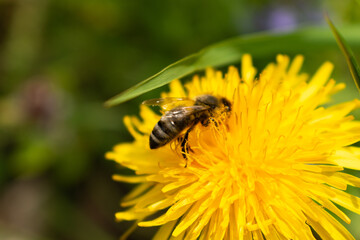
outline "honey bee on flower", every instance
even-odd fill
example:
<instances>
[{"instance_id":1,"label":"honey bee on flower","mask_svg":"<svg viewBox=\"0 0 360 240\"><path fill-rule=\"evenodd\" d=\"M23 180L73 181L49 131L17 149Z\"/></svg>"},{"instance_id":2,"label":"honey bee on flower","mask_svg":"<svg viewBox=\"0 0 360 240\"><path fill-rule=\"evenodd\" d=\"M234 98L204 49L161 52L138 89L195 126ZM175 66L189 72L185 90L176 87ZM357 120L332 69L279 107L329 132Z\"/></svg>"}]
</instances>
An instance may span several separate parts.
<instances>
[{"instance_id":1,"label":"honey bee on flower","mask_svg":"<svg viewBox=\"0 0 360 240\"><path fill-rule=\"evenodd\" d=\"M190 149L181 146L174 149L170 143L156 149L150 149L149 140L158 123L169 124L147 106L142 105L140 111L141 120L135 117L125 117L124 122L135 140L131 143L122 143L114 147L113 151L107 153L106 157L134 171L136 176L114 175L115 180L139 184L121 203L126 210L116 213L117 220L131 220L141 227L161 226L154 239L281 239L314 239L313 231L323 239L356 239L329 212L334 214L345 222L350 223L349 217L334 204L336 204L360 214L360 199L344 191L348 185L360 188L360 179L343 172L344 168L360 170L360 149L351 145L360 140L360 122L349 115L352 110L360 107L359 99L324 108L332 95L346 87L341 83L337 84L333 79L329 79L334 65L326 61L309 80L307 74L299 73L303 60L303 56L298 56L291 62L287 56L280 55L257 76L250 55L243 55L240 74L236 67L230 67L227 74L208 68L204 77L196 76L184 86L177 80L170 83L170 92L162 94L161 99L175 98L194 99L205 94L220 99L226 99L229 104L222 103L221 110L228 105L232 112L220 111L220 115L212 116L215 122L207 125L194 122L183 129L187 133L186 142ZM211 108L199 104L206 112ZM158 212L163 212L161 216L154 217ZM154 141L161 141L156 134Z\"/></svg>"},{"instance_id":2,"label":"honey bee on flower","mask_svg":"<svg viewBox=\"0 0 360 240\"><path fill-rule=\"evenodd\" d=\"M225 97L218 98L209 94L204 94L206 95L197 96L194 102L189 99L171 98L151 99L143 102L143 104L157 106L168 106L166 105L177 103L178 106L172 108L164 114L155 126L150 135L149 141L150 149L156 149L165 145L175 139L179 139L181 142L181 146L182 156L186 159L190 148L187 143L189 134L198 123L207 127L211 120L220 116L224 113L229 113L231 109L231 104ZM181 104L184 102L192 102L192 105L188 106ZM179 138L180 134L185 131L184 135ZM186 162L185 168L187 166Z\"/></svg>"}]
</instances>

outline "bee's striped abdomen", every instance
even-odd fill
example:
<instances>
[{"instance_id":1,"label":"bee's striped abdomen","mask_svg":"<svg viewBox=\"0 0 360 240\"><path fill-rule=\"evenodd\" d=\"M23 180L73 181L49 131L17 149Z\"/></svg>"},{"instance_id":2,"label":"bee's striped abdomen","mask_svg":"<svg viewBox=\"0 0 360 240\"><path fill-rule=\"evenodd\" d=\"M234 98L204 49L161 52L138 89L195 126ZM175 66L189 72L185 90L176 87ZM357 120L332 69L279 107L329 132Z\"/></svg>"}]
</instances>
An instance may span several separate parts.
<instances>
[{"instance_id":1,"label":"bee's striped abdomen","mask_svg":"<svg viewBox=\"0 0 360 240\"><path fill-rule=\"evenodd\" d=\"M166 129L164 129L164 125L162 124L161 123L161 119L155 126L150 136L150 148L153 149L160 147L164 145L169 142L169 140L170 136L167 134L168 130Z\"/></svg>"},{"instance_id":2,"label":"bee's striped abdomen","mask_svg":"<svg viewBox=\"0 0 360 240\"><path fill-rule=\"evenodd\" d=\"M179 114L179 109L175 109L170 111L160 119L160 120L155 126L150 136L149 140L151 149L155 149L165 145L171 141L179 135L189 124L189 116L184 114Z\"/></svg>"}]
</instances>

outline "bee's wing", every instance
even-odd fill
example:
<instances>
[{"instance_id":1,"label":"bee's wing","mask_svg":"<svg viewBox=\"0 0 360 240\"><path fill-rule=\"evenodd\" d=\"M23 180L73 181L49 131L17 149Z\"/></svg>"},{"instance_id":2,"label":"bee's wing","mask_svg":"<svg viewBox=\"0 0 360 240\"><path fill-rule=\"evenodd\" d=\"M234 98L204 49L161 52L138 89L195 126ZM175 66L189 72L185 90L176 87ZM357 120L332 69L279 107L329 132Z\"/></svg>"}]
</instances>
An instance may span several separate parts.
<instances>
[{"instance_id":1,"label":"bee's wing","mask_svg":"<svg viewBox=\"0 0 360 240\"><path fill-rule=\"evenodd\" d=\"M177 106L188 106L193 104L194 102L195 101L189 98L173 97L167 97L165 98L158 98L146 100L142 102L142 104L152 106L159 106L166 111L167 111Z\"/></svg>"},{"instance_id":2,"label":"bee's wing","mask_svg":"<svg viewBox=\"0 0 360 240\"><path fill-rule=\"evenodd\" d=\"M194 114L208 110L211 107L204 105L195 105L191 106L188 106L175 109L174 109L170 111L166 113L168 114L163 115L164 118L172 118L177 116L178 115L183 116L194 115Z\"/></svg>"}]
</instances>

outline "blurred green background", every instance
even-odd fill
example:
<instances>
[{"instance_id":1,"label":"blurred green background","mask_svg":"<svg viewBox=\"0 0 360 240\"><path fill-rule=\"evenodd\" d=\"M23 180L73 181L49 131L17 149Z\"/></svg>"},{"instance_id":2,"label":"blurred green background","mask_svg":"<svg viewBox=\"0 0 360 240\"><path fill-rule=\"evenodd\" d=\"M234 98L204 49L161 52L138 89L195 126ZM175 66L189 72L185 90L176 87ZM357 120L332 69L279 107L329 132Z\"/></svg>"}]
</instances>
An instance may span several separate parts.
<instances>
[{"instance_id":1,"label":"blurred green background","mask_svg":"<svg viewBox=\"0 0 360 240\"><path fill-rule=\"evenodd\" d=\"M115 164L104 159L104 154L120 141L132 141L122 122L123 115L137 114L139 103L145 99L158 96L160 89L116 107L107 109L103 107L104 101L160 70L167 65L208 45L230 37L267 30L278 31L294 30L302 26L325 25L322 14L326 9L341 32L341 26L360 23L359 2L354 0L334 1L307 1L227 0L223 1L201 0L166 1L124 0L0 0L0 239L63 239L68 240L117 239L132 223L115 223L113 214L120 209L119 201L131 189L131 185L112 182L111 175L122 170ZM336 100L351 99L357 95L344 59L336 45L322 53L304 45L305 65L303 70L311 73L326 59L337 64L333 76L339 81L348 82L348 89L337 96ZM349 227L356 239L360 239L359 215L350 214L354 222ZM154 229L140 229L129 239L149 239ZM253 61L259 69L276 56L271 55ZM360 50L359 45L352 47L358 57ZM349 189L354 194L360 195L358 189Z\"/></svg>"}]
</instances>

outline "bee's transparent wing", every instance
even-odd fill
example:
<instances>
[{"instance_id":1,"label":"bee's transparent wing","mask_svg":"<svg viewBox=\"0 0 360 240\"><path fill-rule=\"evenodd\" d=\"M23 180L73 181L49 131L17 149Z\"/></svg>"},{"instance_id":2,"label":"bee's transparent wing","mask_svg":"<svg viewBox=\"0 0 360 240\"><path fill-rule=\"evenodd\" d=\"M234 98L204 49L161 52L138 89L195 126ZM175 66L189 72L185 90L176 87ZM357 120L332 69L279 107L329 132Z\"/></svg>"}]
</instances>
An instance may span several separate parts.
<instances>
[{"instance_id":1,"label":"bee's transparent wing","mask_svg":"<svg viewBox=\"0 0 360 240\"><path fill-rule=\"evenodd\" d=\"M178 106L188 106L193 104L194 102L195 101L189 98L173 97L167 97L165 98L158 98L146 100L142 102L142 104L150 106L159 106L166 111Z\"/></svg>"},{"instance_id":2,"label":"bee's transparent wing","mask_svg":"<svg viewBox=\"0 0 360 240\"><path fill-rule=\"evenodd\" d=\"M142 102L142 104L146 105L155 106L160 106L176 102L177 103L187 102L187 103L191 102L195 102L193 100L189 98L173 97L167 97L165 98L159 98L149 99Z\"/></svg>"},{"instance_id":3,"label":"bee's transparent wing","mask_svg":"<svg viewBox=\"0 0 360 240\"><path fill-rule=\"evenodd\" d=\"M177 108L167 112L166 114L161 117L166 118L172 118L178 116L178 115L183 117L196 114L200 112L202 112L207 110L211 107L204 105L194 105L192 106L188 106Z\"/></svg>"}]
</instances>

